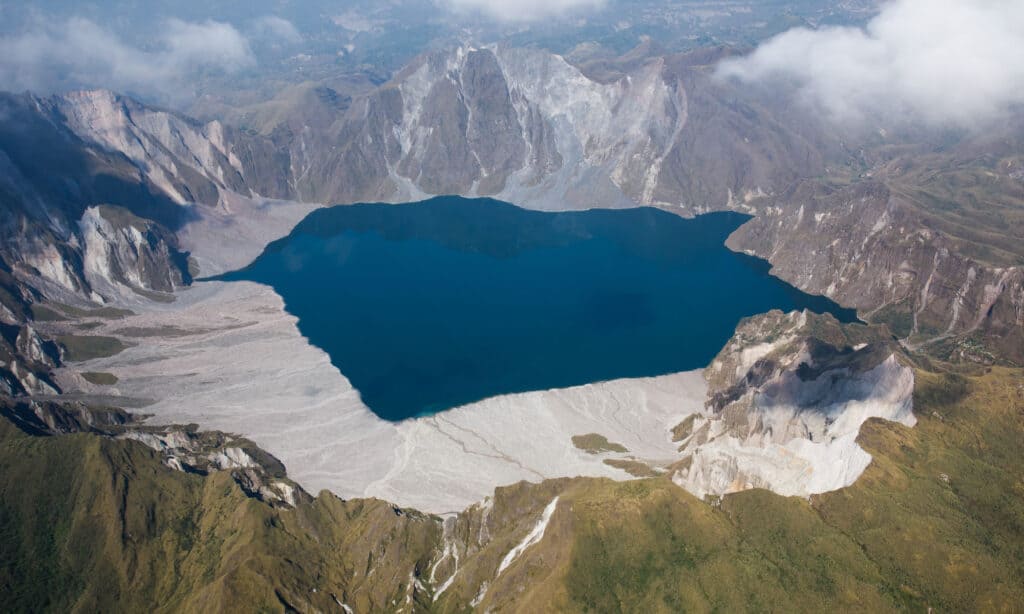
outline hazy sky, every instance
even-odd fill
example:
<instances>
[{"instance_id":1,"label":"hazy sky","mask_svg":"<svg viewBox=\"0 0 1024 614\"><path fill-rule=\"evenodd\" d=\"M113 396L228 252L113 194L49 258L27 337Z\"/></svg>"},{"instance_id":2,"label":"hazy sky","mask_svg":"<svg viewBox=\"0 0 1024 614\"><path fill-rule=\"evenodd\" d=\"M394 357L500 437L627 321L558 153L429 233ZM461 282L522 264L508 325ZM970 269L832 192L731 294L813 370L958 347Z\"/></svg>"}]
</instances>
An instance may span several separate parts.
<instances>
[{"instance_id":1,"label":"hazy sky","mask_svg":"<svg viewBox=\"0 0 1024 614\"><path fill-rule=\"evenodd\" d=\"M606 0L438 0L439 4L455 10L473 10L500 20L511 21L530 21L562 15L575 11L601 8L607 4Z\"/></svg>"},{"instance_id":2,"label":"hazy sky","mask_svg":"<svg viewBox=\"0 0 1024 614\"><path fill-rule=\"evenodd\" d=\"M54 21L36 20L22 32L0 37L0 88L12 91L31 90L41 92L78 87L99 87L174 100L186 99L192 94L188 81L201 72L210 70L234 73L256 66L252 44L294 43L302 37L290 23L277 17L266 16L250 20L243 31L230 24L211 20L192 22L171 18L162 20L156 37L145 50L129 42L112 30L90 19L75 17Z\"/></svg>"}]
</instances>

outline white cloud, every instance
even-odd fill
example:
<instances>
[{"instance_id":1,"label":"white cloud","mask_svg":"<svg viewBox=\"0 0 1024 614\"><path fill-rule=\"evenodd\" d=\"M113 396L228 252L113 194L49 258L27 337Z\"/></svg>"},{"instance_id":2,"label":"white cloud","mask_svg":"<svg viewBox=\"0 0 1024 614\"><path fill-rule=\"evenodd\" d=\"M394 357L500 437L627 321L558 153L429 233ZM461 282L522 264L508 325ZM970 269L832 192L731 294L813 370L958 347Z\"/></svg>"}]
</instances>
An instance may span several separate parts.
<instances>
[{"instance_id":1,"label":"white cloud","mask_svg":"<svg viewBox=\"0 0 1024 614\"><path fill-rule=\"evenodd\" d=\"M504 21L530 21L562 15L572 11L601 8L606 4L606 0L438 0L441 5L457 11L479 12L487 16Z\"/></svg>"},{"instance_id":2,"label":"white cloud","mask_svg":"<svg viewBox=\"0 0 1024 614\"><path fill-rule=\"evenodd\" d=\"M1024 0L895 0L884 5L880 13L867 24L866 29L834 27L813 31L802 28L790 30L767 41L747 57L722 63L719 73L742 81L794 85L802 99L819 107L835 119L844 122L907 120L934 126L973 127L999 118L1024 101Z\"/></svg>"},{"instance_id":3,"label":"white cloud","mask_svg":"<svg viewBox=\"0 0 1024 614\"><path fill-rule=\"evenodd\" d=\"M100 87L176 100L186 98L188 80L203 70L219 70L231 73L255 66L255 61L247 40L231 25L213 21L191 23L172 18L164 23L153 49L143 49L130 45L110 31L88 19L71 18L61 23L38 23L23 33L0 38L0 88L13 91L29 90L47 92L86 87Z\"/></svg>"},{"instance_id":4,"label":"white cloud","mask_svg":"<svg viewBox=\"0 0 1024 614\"><path fill-rule=\"evenodd\" d=\"M249 29L252 33L253 37L268 41L275 44L284 44L293 45L303 42L303 37L294 25L288 20L272 15L268 15L259 18L253 21Z\"/></svg>"},{"instance_id":5,"label":"white cloud","mask_svg":"<svg viewBox=\"0 0 1024 614\"><path fill-rule=\"evenodd\" d=\"M156 53L155 60L168 64L171 70L195 67L212 67L234 72L255 65L247 39L232 26L223 22L209 21L198 23L190 23L175 19L171 19L166 22L166 28L161 41L166 51Z\"/></svg>"}]
</instances>

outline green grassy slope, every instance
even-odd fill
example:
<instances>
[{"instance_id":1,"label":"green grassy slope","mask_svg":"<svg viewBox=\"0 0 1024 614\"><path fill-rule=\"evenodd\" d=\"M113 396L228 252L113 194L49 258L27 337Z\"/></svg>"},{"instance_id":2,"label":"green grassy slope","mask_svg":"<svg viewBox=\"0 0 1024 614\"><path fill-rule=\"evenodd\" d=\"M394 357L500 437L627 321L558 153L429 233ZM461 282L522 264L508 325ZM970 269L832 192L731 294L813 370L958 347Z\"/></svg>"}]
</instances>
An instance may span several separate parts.
<instances>
[{"instance_id":1,"label":"green grassy slope","mask_svg":"<svg viewBox=\"0 0 1024 614\"><path fill-rule=\"evenodd\" d=\"M807 499L781 497L760 489L701 502L663 477L625 482L591 479L567 479L499 488L492 504L465 511L445 538L439 520L374 500L342 501L326 493L293 509L274 508L246 496L225 472L202 476L168 470L154 453L139 444L84 434L31 438L4 421L0 423L0 585L7 611L339 611L341 601L357 611L469 611L474 600L481 610L530 612L839 611L1011 611L1024 602L1024 371L996 368L976 377L919 372L915 407L920 422L912 428L872 419L863 427L860 440L875 460L853 487ZM502 559L531 529L555 495L561 497L543 537L498 575ZM429 575L447 540L457 539L461 553L455 580L435 602L433 593L453 568L449 559L432 587Z\"/></svg>"},{"instance_id":2,"label":"green grassy slope","mask_svg":"<svg viewBox=\"0 0 1024 614\"><path fill-rule=\"evenodd\" d=\"M997 369L977 378L920 373L916 404L920 422L913 428L873 419L864 426L859 440L875 460L853 487L803 500L756 490L730 495L710 504L699 501L663 478L621 483L598 480L573 480L564 490L544 540L490 584L481 608L496 606L498 611L665 612L694 611L927 611L1012 611L1024 602L1024 377L1020 370ZM472 598L476 586L456 587L464 601Z\"/></svg>"},{"instance_id":3,"label":"green grassy slope","mask_svg":"<svg viewBox=\"0 0 1024 614\"><path fill-rule=\"evenodd\" d=\"M396 599L404 599L414 570L425 563L437 537L438 524L427 516L395 511L388 503L372 500L345 503L327 493L295 510L279 510L246 497L226 472L206 477L172 471L163 466L153 452L139 444L82 434L53 437L28 437L5 421L0 422L0 588L6 611L232 611L337 610L332 594L358 611L373 611Z\"/></svg>"}]
</instances>

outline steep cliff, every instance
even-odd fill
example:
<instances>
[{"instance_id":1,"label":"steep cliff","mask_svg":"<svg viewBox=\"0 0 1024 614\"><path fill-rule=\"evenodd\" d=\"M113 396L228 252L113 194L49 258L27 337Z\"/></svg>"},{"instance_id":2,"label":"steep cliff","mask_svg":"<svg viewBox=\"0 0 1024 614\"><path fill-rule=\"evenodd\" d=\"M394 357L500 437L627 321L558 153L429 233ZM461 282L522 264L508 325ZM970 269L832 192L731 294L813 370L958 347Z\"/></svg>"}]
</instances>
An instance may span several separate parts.
<instances>
[{"instance_id":1,"label":"steep cliff","mask_svg":"<svg viewBox=\"0 0 1024 614\"><path fill-rule=\"evenodd\" d=\"M1012 224L998 229L995 238L966 236L945 224L931 206L910 199L902 186L893 187L877 181L864 181L838 189L813 182L804 182L772 200L758 204L759 215L735 232L728 240L728 246L770 260L773 273L806 291L826 295L842 304L854 307L870 321L885 323L912 347L918 347L947 359L989 363L1002 360L1024 365L1024 256L1019 243L1007 242L1016 252L997 249L1000 244L1024 233ZM981 220L993 211L981 209L973 215ZM984 228L981 223L972 225L974 232Z\"/></svg>"},{"instance_id":2,"label":"steep cliff","mask_svg":"<svg viewBox=\"0 0 1024 614\"><path fill-rule=\"evenodd\" d=\"M60 391L50 372L60 363L60 348L53 342L42 338L31 325L13 325L0 322L0 395L13 396L27 394L55 394Z\"/></svg>"},{"instance_id":3,"label":"steep cliff","mask_svg":"<svg viewBox=\"0 0 1024 614\"><path fill-rule=\"evenodd\" d=\"M209 206L217 205L225 191L250 196L257 193L268 197L283 198L290 194L287 165L270 140L244 134L217 121L201 123L173 112L146 106L131 99L103 89L70 93L39 100L38 104L85 142L109 152L115 152L126 157L161 194L178 204L198 203Z\"/></svg>"},{"instance_id":4,"label":"steep cliff","mask_svg":"<svg viewBox=\"0 0 1024 614\"><path fill-rule=\"evenodd\" d=\"M339 94L321 88L313 99L290 91L245 118L252 130L274 141L287 154L290 197L321 202L353 202L363 200L407 200L431 194L494 195L534 208L580 208L652 204L674 208L686 214L721 208L755 194L779 192L796 178L824 173L825 152L837 150L836 143L809 120L758 102L753 96L713 77L713 66L725 50L661 56L648 49L634 52L629 61L598 71L574 65L565 58L547 51L497 46L452 48L423 55L374 92L338 102Z\"/></svg>"},{"instance_id":5,"label":"steep cliff","mask_svg":"<svg viewBox=\"0 0 1024 614\"><path fill-rule=\"evenodd\" d=\"M494 195L534 208L580 208L654 204L686 215L728 207L754 214L756 218L733 236L731 246L770 259L778 275L806 290L829 295L941 356L987 361L996 355L1023 362L1024 314L1019 249L1021 233L1020 126L1010 126L1008 136L965 137L952 149L867 138L849 144L805 114L714 77L714 65L730 51L714 48L669 56L645 45L620 58L580 61L539 50L498 46L451 48L423 55L376 90L345 96L324 86L298 88L243 116L247 130L215 122L202 123L105 91L79 92L49 98L7 97L2 133L10 240L5 241L8 263L61 288L95 298L89 276L164 291L186 282L187 270L168 233L150 233L166 245L117 270L97 271L103 252L125 255L132 241L124 232L100 232L89 207L110 203L175 233L199 217L242 226L264 198L283 198L320 203L415 199L430 194ZM78 228L89 229L93 254L85 263ZM122 239L122 247L99 248L99 237ZM20 219L36 230L16 233Z\"/></svg>"},{"instance_id":6,"label":"steep cliff","mask_svg":"<svg viewBox=\"0 0 1024 614\"><path fill-rule=\"evenodd\" d=\"M118 253L122 271L107 271L115 278L131 279L142 290L171 290L174 279L181 285L187 276L183 255L177 252L171 233L187 218L187 208L174 201L119 152L110 151L78 138L45 103L35 97L3 95L0 99L0 207L4 214L0 227L0 253L15 281L47 294L65 293L103 301L90 282L86 267L87 235L97 230L97 212L86 215L90 208L105 204L108 219L116 209L126 212L121 218L132 217L136 228L147 226L147 236L135 242L125 236L109 238L128 241L132 245L108 248ZM145 274L125 277L127 270L146 270ZM97 249L104 251L93 241L93 256L98 258Z\"/></svg>"},{"instance_id":7,"label":"steep cliff","mask_svg":"<svg viewBox=\"0 0 1024 614\"><path fill-rule=\"evenodd\" d=\"M83 273L92 288L109 295L122 289L149 290L169 293L191 283L187 254L180 251L175 235L158 223L138 217L123 209L104 205L87 209L79 223L82 240L82 253Z\"/></svg>"}]
</instances>

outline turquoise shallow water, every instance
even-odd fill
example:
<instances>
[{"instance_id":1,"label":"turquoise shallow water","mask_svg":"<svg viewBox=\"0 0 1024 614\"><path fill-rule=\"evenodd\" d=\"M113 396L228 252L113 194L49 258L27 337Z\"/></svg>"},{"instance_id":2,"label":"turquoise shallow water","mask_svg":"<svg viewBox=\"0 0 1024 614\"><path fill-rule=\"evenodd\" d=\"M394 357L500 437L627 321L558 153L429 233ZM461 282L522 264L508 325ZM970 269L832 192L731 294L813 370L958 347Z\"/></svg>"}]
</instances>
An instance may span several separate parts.
<instances>
[{"instance_id":1,"label":"turquoise shallow water","mask_svg":"<svg viewBox=\"0 0 1024 614\"><path fill-rule=\"evenodd\" d=\"M652 208L553 213L529 211L495 200L442 197L407 205L366 204L334 207L313 212L287 237L271 244L248 268L220 277L225 280L252 280L270 285L284 298L287 310L298 318L301 332L330 355L332 361L360 392L365 403L382 418L394 421L432 413L498 394L562 387L622 377L651 376L705 367L731 336L740 318L774 309L827 311L848 322L856 315L821 297L810 296L769 275L766 262L724 248L724 239L748 217L733 213L715 213L688 220Z\"/></svg>"}]
</instances>

